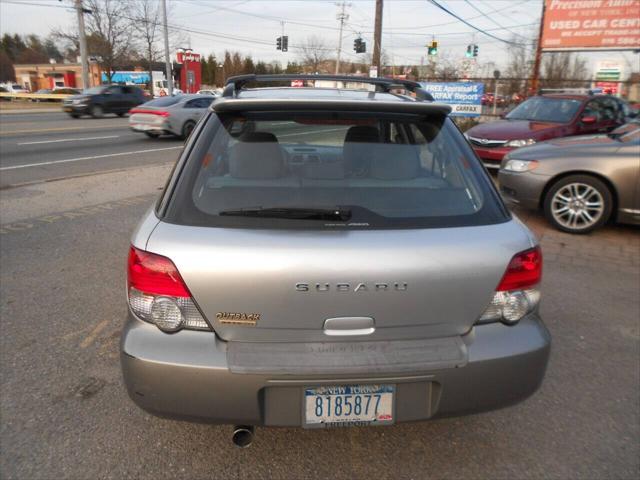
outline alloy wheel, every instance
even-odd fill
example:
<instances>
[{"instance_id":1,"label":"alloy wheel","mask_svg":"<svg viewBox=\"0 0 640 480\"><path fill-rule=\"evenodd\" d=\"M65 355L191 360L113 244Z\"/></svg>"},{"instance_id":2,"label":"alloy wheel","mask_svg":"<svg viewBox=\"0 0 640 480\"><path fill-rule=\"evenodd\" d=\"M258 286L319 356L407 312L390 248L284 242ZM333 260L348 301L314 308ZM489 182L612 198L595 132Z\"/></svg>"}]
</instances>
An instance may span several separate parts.
<instances>
[{"instance_id":1,"label":"alloy wheel","mask_svg":"<svg viewBox=\"0 0 640 480\"><path fill-rule=\"evenodd\" d=\"M551 201L551 213L555 221L566 228L573 230L580 230L588 228L592 226L599 221L603 214L605 205L603 196L597 189L590 185L576 182L565 185L556 192Z\"/></svg>"}]
</instances>

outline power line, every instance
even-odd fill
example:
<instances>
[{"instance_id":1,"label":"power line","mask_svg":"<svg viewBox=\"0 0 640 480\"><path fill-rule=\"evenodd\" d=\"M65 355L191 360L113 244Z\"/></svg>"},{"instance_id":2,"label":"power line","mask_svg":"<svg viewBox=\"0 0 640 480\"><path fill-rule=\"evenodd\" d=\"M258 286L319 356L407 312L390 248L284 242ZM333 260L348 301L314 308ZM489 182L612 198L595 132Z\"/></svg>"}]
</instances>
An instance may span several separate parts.
<instances>
[{"instance_id":1,"label":"power line","mask_svg":"<svg viewBox=\"0 0 640 480\"><path fill-rule=\"evenodd\" d=\"M435 6L440 9L462 22L466 25L475 30L485 35L507 44L521 46L527 46L524 44L518 43L502 39L487 32L479 28L472 24L467 21L440 4L435 0L426 0Z\"/></svg>"},{"instance_id":2,"label":"power line","mask_svg":"<svg viewBox=\"0 0 640 480\"><path fill-rule=\"evenodd\" d=\"M468 0L464 0L465 2L484 17L486 18L499 27L511 33L516 36L523 38L525 38L525 37L504 26L499 23L494 19L483 12L471 2Z\"/></svg>"}]
</instances>

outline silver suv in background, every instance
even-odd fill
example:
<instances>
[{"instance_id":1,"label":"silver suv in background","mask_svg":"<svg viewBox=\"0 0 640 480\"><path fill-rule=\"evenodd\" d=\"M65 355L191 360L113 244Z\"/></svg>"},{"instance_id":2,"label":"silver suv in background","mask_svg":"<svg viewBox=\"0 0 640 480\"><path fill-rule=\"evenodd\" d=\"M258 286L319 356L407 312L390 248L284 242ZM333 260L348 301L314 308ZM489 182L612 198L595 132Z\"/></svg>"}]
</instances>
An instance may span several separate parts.
<instances>
[{"instance_id":1,"label":"silver suv in background","mask_svg":"<svg viewBox=\"0 0 640 480\"><path fill-rule=\"evenodd\" d=\"M436 103L415 82L350 77L250 76L230 78L221 99L216 101L191 136L160 199L144 216L134 234L129 252L127 295L129 310L121 341L122 370L129 395L141 408L161 416L237 425L232 440L241 447L250 444L254 426L295 426L307 428L353 425L383 425L493 409L513 404L532 394L542 382L550 350L550 336L538 314L543 256L532 232L510 214L478 159L449 117L450 107ZM247 88L252 83L305 81L307 88ZM317 78L362 88L311 88ZM401 87L407 94L392 93Z\"/></svg>"}]
</instances>

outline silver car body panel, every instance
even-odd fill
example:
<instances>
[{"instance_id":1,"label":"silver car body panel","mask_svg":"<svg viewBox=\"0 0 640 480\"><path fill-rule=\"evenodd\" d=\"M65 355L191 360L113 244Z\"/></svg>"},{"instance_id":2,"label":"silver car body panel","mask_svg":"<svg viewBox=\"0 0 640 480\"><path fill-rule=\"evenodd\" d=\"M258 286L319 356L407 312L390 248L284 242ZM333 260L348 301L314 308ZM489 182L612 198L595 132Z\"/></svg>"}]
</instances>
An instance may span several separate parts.
<instances>
[{"instance_id":1,"label":"silver car body panel","mask_svg":"<svg viewBox=\"0 0 640 480\"><path fill-rule=\"evenodd\" d=\"M325 320L337 317L372 317L375 321L375 331L365 336L367 341L423 337L428 338L462 335L467 333L489 303L509 261L517 253L533 246L525 228L515 221L494 225L444 229L330 231L262 230L192 227L159 222L148 241L147 250L171 258L181 274L201 311L222 339L230 341L328 341L323 327ZM255 326L221 322L217 317L218 312L242 312L261 315ZM299 284L308 284L308 290L300 291Z\"/></svg>"}]
</instances>

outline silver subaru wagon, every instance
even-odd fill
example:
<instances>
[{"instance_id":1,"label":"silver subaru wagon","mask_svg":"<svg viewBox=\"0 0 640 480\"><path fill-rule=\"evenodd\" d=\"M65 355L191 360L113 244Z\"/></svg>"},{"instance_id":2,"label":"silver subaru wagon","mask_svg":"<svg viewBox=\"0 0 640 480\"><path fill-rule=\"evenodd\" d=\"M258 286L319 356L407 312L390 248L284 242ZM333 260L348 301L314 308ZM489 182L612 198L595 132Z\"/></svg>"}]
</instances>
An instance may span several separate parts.
<instances>
[{"instance_id":1,"label":"silver subaru wagon","mask_svg":"<svg viewBox=\"0 0 640 480\"><path fill-rule=\"evenodd\" d=\"M250 444L255 426L297 426L308 428L353 425L384 425L487 410L514 404L532 394L542 382L550 350L550 336L538 314L543 257L533 234L506 209L485 170L449 116L450 107L435 103L415 82L350 77L249 75L229 79L221 99L215 102L194 130L158 202L147 212L134 233L128 259L128 315L121 341L122 370L130 398L143 409L161 416L236 425L232 440L241 447ZM292 80L304 80L304 88L281 87ZM337 88L319 88L318 79ZM270 83L272 88L247 88Z\"/></svg>"}]
</instances>

